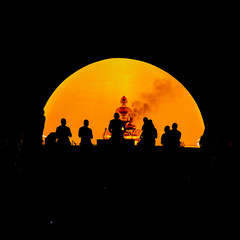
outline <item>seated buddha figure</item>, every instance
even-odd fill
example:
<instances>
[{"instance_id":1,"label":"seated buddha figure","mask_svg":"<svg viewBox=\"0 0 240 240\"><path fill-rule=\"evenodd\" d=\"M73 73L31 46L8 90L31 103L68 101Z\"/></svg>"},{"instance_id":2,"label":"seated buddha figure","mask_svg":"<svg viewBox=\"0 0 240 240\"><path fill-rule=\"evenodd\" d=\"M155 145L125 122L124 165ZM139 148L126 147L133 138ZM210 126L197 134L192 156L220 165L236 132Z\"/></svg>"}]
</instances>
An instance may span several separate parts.
<instances>
[{"instance_id":1,"label":"seated buddha figure","mask_svg":"<svg viewBox=\"0 0 240 240\"><path fill-rule=\"evenodd\" d=\"M120 118L119 119L123 121L125 124L126 129L129 130L133 130L137 127L132 123L133 121L133 117L132 110L128 107L126 106L127 102L127 99L124 95L121 99L120 104L121 102L122 106L116 109L115 112L118 112L120 116Z\"/></svg>"}]
</instances>

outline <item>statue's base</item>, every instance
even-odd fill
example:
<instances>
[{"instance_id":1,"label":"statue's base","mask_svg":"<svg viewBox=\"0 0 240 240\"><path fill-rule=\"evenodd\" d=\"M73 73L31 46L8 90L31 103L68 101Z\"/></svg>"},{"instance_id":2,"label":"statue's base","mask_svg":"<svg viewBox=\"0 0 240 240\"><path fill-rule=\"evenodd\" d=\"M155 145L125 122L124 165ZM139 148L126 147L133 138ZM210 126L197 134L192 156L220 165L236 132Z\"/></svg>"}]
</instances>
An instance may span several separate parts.
<instances>
[{"instance_id":1,"label":"statue's base","mask_svg":"<svg viewBox=\"0 0 240 240\"><path fill-rule=\"evenodd\" d=\"M140 141L140 137L142 132L140 129L127 129L123 136L125 140L132 140L134 143L134 145L138 145L136 144ZM103 140L109 140L111 137L111 133L107 130L106 130L103 137Z\"/></svg>"}]
</instances>

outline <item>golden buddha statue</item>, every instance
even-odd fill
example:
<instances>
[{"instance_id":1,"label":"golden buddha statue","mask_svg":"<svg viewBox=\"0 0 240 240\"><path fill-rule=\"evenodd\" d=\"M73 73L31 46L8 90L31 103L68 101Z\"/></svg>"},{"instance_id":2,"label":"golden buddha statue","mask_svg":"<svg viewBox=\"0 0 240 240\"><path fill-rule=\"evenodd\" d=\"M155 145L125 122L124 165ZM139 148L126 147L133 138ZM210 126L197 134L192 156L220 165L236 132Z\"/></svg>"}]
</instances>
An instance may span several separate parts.
<instances>
[{"instance_id":1,"label":"golden buddha statue","mask_svg":"<svg viewBox=\"0 0 240 240\"><path fill-rule=\"evenodd\" d=\"M135 141L135 145L140 140L140 136L142 131L140 129L136 129L136 125L134 124L133 123L134 118L133 117L133 112L130 108L126 106L127 102L128 102L126 97L124 95L119 102L123 105L115 110L115 112L119 113L119 119L123 121L125 124L126 131L124 132L124 136L122 136L126 139L131 139ZM111 138L111 134L108 130L106 127L103 135L103 139L109 139Z\"/></svg>"},{"instance_id":2,"label":"golden buddha statue","mask_svg":"<svg viewBox=\"0 0 240 240\"><path fill-rule=\"evenodd\" d=\"M125 126L127 130L130 129L134 129L137 127L132 123L133 121L133 116L131 108L130 108L126 106L127 102L127 99L124 95L121 99L120 104L121 102L122 106L116 109L115 112L118 112L120 116L120 120L122 120L125 124Z\"/></svg>"}]
</instances>

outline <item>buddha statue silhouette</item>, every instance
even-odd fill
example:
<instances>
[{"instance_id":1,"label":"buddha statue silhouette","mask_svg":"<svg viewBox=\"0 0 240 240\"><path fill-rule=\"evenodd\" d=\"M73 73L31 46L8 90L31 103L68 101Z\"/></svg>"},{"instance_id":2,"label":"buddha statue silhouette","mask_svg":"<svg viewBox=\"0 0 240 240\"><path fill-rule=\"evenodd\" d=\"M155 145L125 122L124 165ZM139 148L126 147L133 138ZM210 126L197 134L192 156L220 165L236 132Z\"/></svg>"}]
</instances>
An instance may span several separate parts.
<instances>
[{"instance_id":1,"label":"buddha statue silhouette","mask_svg":"<svg viewBox=\"0 0 240 240\"><path fill-rule=\"evenodd\" d=\"M128 102L126 97L124 95L121 99L120 104L121 102L122 106L116 109L115 112L118 112L120 116L120 120L122 120L125 124L125 126L127 130L132 129L136 129L136 126L132 123L133 121L133 116L131 108L130 108L126 106L127 102Z\"/></svg>"},{"instance_id":2,"label":"buddha statue silhouette","mask_svg":"<svg viewBox=\"0 0 240 240\"><path fill-rule=\"evenodd\" d=\"M133 123L134 119L133 112L130 108L126 106L127 102L128 102L126 97L124 96L123 96L120 101L121 104L123 104L114 111L118 113L119 113L119 119L123 121L125 125L126 130L124 134L124 138L127 139L134 139L136 145L139 140L140 140L140 136L142 131L138 129L136 129L136 125ZM104 133L103 135L103 139L108 139L111 137L111 133L106 128Z\"/></svg>"}]
</instances>

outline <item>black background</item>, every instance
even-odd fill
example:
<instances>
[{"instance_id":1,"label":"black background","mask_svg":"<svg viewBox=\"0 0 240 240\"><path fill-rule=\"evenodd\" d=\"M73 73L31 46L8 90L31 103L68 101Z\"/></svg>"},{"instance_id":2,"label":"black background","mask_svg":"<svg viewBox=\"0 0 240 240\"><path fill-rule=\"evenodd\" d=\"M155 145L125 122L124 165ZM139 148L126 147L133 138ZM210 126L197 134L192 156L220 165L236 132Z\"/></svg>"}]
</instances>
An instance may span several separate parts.
<instances>
[{"instance_id":1,"label":"black background","mask_svg":"<svg viewBox=\"0 0 240 240\"><path fill-rule=\"evenodd\" d=\"M138 59L152 64L164 70L173 76L185 86L195 99L202 113L205 123L210 123L220 131L223 137L238 136L238 111L239 59L238 6L233 6L230 1L213 4L208 2L170 2L166 3L157 1L140 2L131 4L123 1L104 4L104 2L77 2L75 6L68 2L48 3L36 2L29 4L17 3L1 4L1 25L1 55L1 82L0 95L1 109L0 138L2 133L14 136L19 129L29 131L32 125L39 122L39 112L58 85L77 70L93 62L107 58L120 57ZM146 172L139 186L150 176L145 189L141 190L141 197L132 205L128 194L126 194L126 209L119 214L122 209L115 211L115 206L125 206L118 200L107 206L114 198L110 198L102 205L96 201L100 198L93 196L87 204L86 215L91 217L97 214L89 214L89 208L96 209L100 206L103 211L100 216L105 215L106 210L117 216L129 216L129 212L134 213L133 208L142 215L136 222L141 222L144 216L151 223L152 213L161 217L172 230L174 225L184 226L184 235L188 226L200 227L200 231L212 229L215 236L232 223L231 219L235 219L237 197L235 193L237 178L235 163L232 156L229 164L214 168L214 164L207 164L209 170L203 188L208 185L206 193L195 201L193 195L195 186L199 197L205 190L200 190L193 177L189 184L184 180L185 191L175 191L170 187L170 195L161 188L161 193L156 190L155 178L163 169L156 167L153 174L148 168L153 166L151 161L144 161L144 171L139 171L140 175ZM72 182L84 168L78 167L85 161L79 161L73 170L71 160L69 165L61 162L49 161L56 169L57 180L44 174L52 171L45 167L45 163L34 162L31 154L26 158L31 168L33 161L37 171L36 177L34 171L18 179L18 176L6 184L9 191L2 190L2 199L7 202L2 204L8 212L2 216L6 224L7 217L19 223L29 224L29 218L33 224L55 214L58 222L58 210L65 206L59 213L60 221L73 223L72 217L64 216L64 211L70 208L77 218L88 224L83 213L79 200L84 192L79 181ZM12 169L4 174L3 184L14 175ZM104 233L110 232L111 224L105 224ZM88 183L85 188L92 192L92 185ZM214 199L215 185L220 190ZM174 212L180 205L184 212ZM166 204L161 200L168 198L172 201ZM136 218L132 218L130 213L131 228ZM100 175L104 176L100 169L95 169ZM104 224L109 222L97 217ZM96 173L96 182L98 187L99 179ZM95 170L91 168L90 179ZM130 186L125 179L124 186ZM145 220L141 223L147 229ZM166 220L163 212L168 213ZM10 153L7 159L13 159ZM187 174L184 165L183 174ZM133 163L134 169L138 164ZM156 211L155 206L161 211ZM76 212L77 207L81 212ZM67 198L62 197L66 193ZM219 157L216 162L223 158ZM153 197L157 193L157 198Z\"/></svg>"},{"instance_id":2,"label":"black background","mask_svg":"<svg viewBox=\"0 0 240 240\"><path fill-rule=\"evenodd\" d=\"M217 5L209 6L202 3L190 6L167 4L154 5L150 3L142 5L131 5L124 3L104 6L103 4L98 6L94 3L87 5L83 4L79 6L69 5L45 5L31 6L30 10L25 6L5 7L8 14L3 20L1 56L2 68L1 80L2 84L1 95L3 126L28 125L43 107L50 96L60 83L77 70L93 62L108 58L118 57L131 58L148 62L164 70L172 75L186 87L195 99L202 113L205 123L209 122L227 132L234 132L237 124L238 86L238 50L237 15L235 15L235 7L231 5Z\"/></svg>"}]
</instances>

